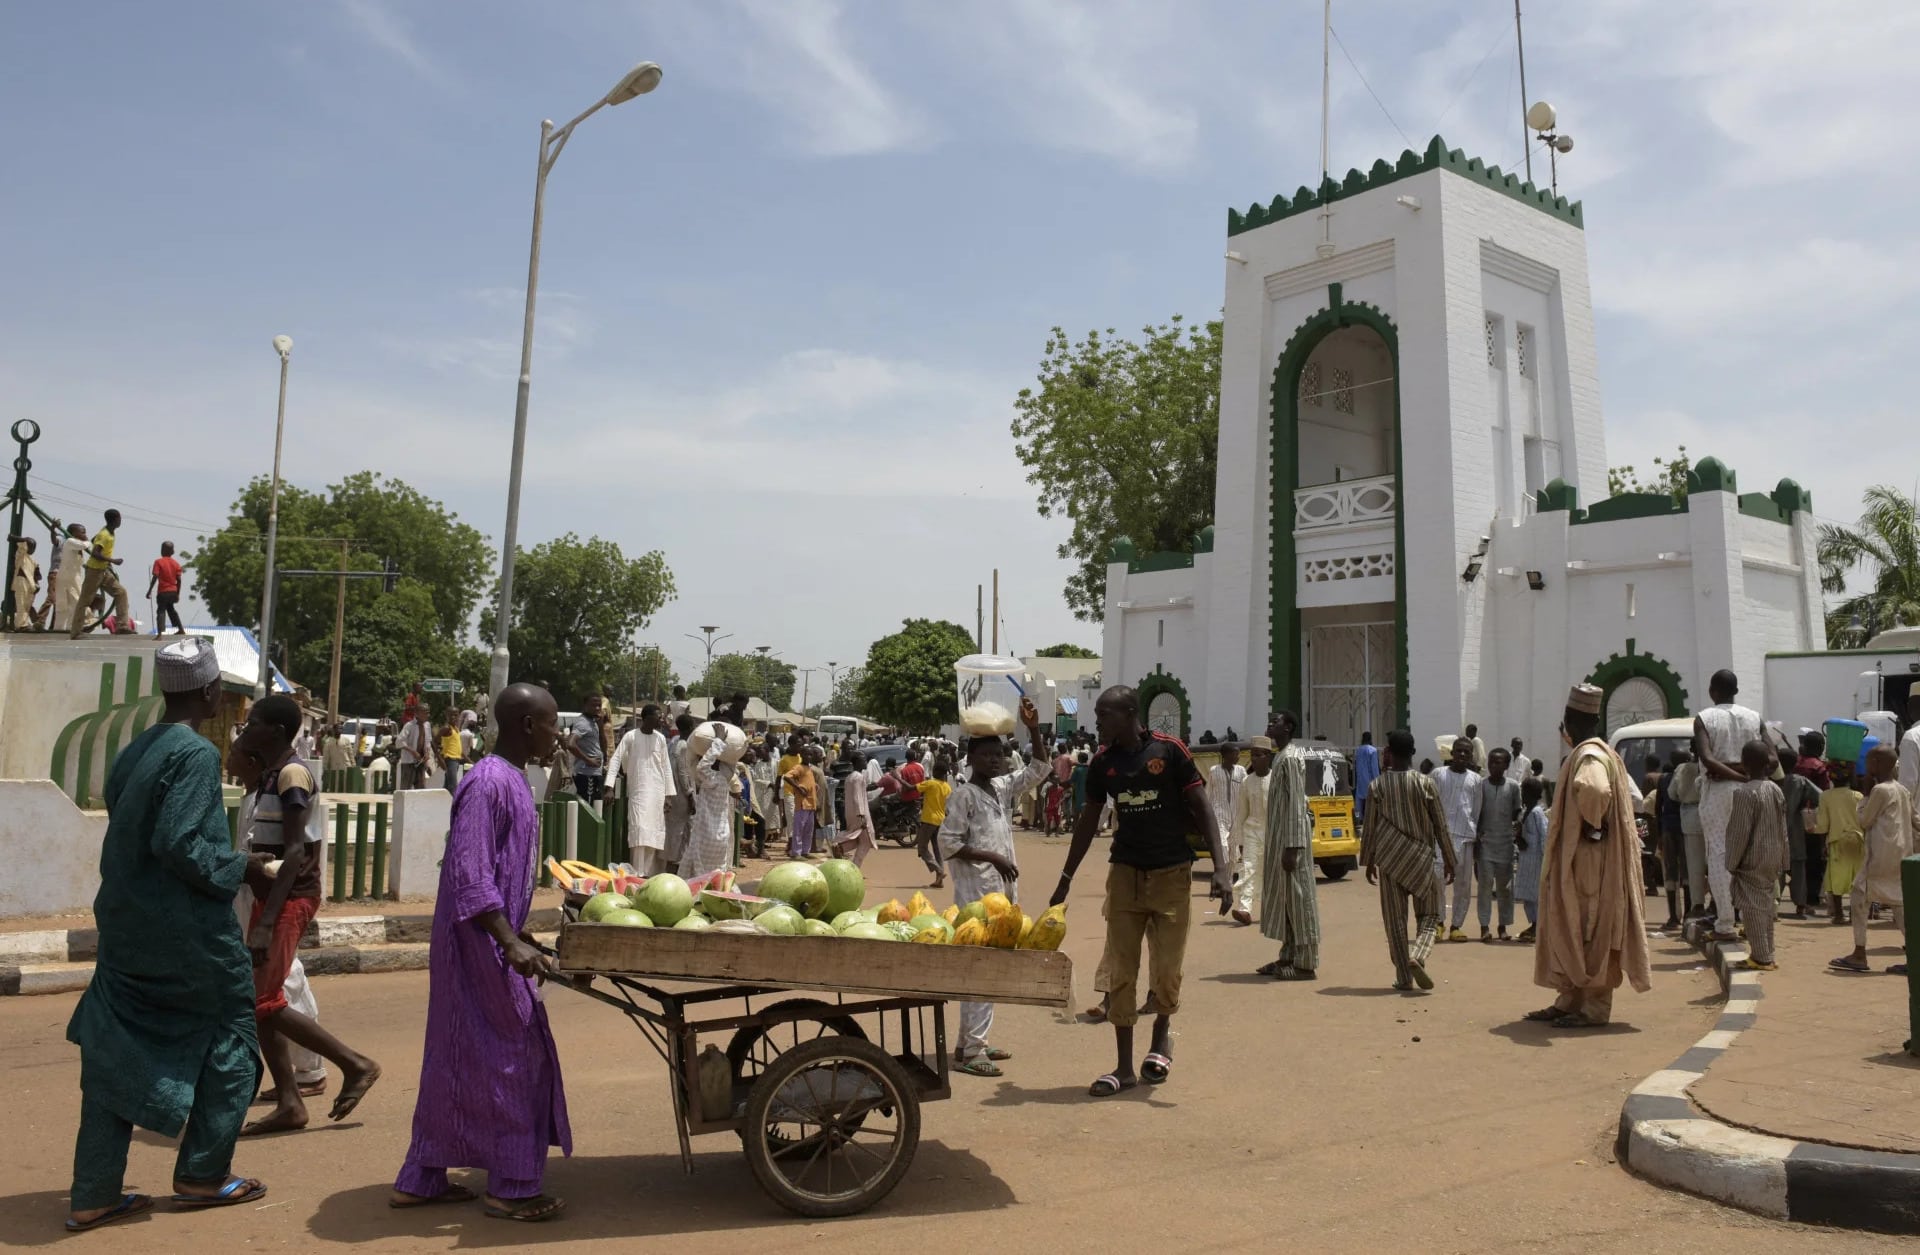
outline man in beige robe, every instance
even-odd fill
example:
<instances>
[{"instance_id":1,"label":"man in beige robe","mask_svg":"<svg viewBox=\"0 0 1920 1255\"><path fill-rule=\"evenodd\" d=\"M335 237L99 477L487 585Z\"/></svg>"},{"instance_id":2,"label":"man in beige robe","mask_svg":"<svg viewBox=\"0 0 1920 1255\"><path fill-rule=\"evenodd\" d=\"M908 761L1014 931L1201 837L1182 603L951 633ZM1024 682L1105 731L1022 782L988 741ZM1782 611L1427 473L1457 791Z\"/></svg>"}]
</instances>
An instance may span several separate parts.
<instances>
[{"instance_id":1,"label":"man in beige robe","mask_svg":"<svg viewBox=\"0 0 1920 1255\"><path fill-rule=\"evenodd\" d=\"M1643 886L1630 787L1624 765L1600 735L1601 689L1582 683L1570 691L1561 731L1571 750L1558 776L1540 882L1540 919L1535 956L1534 983L1558 992L1555 1002L1524 1017L1563 1028L1602 1027L1610 1021L1614 990L1625 980L1644 993L1651 985L1642 907Z\"/></svg>"}]
</instances>

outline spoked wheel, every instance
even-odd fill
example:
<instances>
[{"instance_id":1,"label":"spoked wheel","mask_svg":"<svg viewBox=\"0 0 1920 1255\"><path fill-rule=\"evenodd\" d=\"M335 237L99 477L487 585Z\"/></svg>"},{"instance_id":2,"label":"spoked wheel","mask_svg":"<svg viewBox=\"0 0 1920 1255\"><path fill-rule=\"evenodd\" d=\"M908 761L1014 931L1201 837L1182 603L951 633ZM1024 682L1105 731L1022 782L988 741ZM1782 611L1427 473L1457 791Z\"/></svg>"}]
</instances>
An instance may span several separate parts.
<instances>
[{"instance_id":1,"label":"spoked wheel","mask_svg":"<svg viewBox=\"0 0 1920 1255\"><path fill-rule=\"evenodd\" d=\"M747 1101L743 1133L749 1165L762 1186L774 1200L795 1213L810 1217L830 1217L860 1213L891 1191L910 1167L919 1137L919 1099L905 1070L881 1049L862 1039L826 1037L803 1043L775 1059L754 1084Z\"/></svg>"},{"instance_id":2,"label":"spoked wheel","mask_svg":"<svg viewBox=\"0 0 1920 1255\"><path fill-rule=\"evenodd\" d=\"M833 1004L814 998L795 998L773 1004L768 1010L806 1010L820 1013L814 1017L764 1025L747 1025L736 1030L726 1049L735 1085L751 1085L775 1059L804 1042L836 1035L865 1040L865 1032L851 1016L835 1014Z\"/></svg>"}]
</instances>

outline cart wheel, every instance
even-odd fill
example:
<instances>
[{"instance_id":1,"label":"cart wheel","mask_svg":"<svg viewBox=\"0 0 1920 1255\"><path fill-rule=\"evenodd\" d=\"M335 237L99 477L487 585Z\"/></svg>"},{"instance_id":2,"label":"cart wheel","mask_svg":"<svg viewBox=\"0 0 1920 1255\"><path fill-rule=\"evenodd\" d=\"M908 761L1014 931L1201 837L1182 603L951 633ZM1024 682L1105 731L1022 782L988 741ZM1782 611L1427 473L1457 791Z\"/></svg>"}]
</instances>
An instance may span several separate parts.
<instances>
[{"instance_id":1,"label":"cart wheel","mask_svg":"<svg viewBox=\"0 0 1920 1255\"><path fill-rule=\"evenodd\" d=\"M746 1155L753 1173L769 1196L792 1212L809 1217L845 1216L863 1211L892 1191L911 1165L919 1137L919 1098L905 1070L880 1048L867 1041L845 1037L826 1037L800 1044L776 1058L752 1088L747 1101L743 1131Z\"/></svg>"},{"instance_id":2,"label":"cart wheel","mask_svg":"<svg viewBox=\"0 0 1920 1255\"><path fill-rule=\"evenodd\" d=\"M1351 869L1345 862L1323 865L1320 869L1320 873L1330 882L1336 882L1344 878Z\"/></svg>"},{"instance_id":3,"label":"cart wheel","mask_svg":"<svg viewBox=\"0 0 1920 1255\"><path fill-rule=\"evenodd\" d=\"M766 1010L804 1009L821 1013L813 1018L763 1025L747 1025L736 1030L725 1050L736 1086L750 1084L762 1074L775 1059L806 1041L836 1035L865 1039L865 1032L852 1017L834 1013L838 1008L824 1000L797 997L774 1004Z\"/></svg>"}]
</instances>

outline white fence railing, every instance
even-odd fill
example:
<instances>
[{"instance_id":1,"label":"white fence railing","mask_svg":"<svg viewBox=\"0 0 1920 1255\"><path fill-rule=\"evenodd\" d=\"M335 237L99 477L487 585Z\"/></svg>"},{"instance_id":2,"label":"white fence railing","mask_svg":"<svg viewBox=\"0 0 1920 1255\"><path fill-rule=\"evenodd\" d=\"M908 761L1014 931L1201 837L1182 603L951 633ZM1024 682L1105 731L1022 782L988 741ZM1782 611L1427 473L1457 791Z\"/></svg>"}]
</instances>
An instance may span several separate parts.
<instances>
[{"instance_id":1,"label":"white fence railing","mask_svg":"<svg viewBox=\"0 0 1920 1255\"><path fill-rule=\"evenodd\" d=\"M1305 487L1294 492L1295 532L1374 523L1391 519L1398 507L1394 476L1388 475Z\"/></svg>"}]
</instances>

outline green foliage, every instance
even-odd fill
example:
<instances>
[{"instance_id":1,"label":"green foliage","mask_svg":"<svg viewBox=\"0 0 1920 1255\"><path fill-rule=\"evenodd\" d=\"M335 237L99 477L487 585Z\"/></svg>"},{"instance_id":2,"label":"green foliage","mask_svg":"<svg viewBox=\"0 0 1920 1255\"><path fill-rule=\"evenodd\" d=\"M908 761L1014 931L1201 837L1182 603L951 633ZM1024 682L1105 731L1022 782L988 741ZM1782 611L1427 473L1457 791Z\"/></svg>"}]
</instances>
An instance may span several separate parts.
<instances>
[{"instance_id":1,"label":"green foliage","mask_svg":"<svg viewBox=\"0 0 1920 1255\"><path fill-rule=\"evenodd\" d=\"M477 687L460 669L473 661L461 653L469 617L487 585L494 555L482 535L440 504L398 480L361 471L319 493L281 483L276 564L282 569L336 570L341 564L341 540L347 541L347 567L352 570L379 570L391 558L403 574L399 591L389 597L377 579L347 581L341 712L369 716L398 711L406 685L435 674L469 680L468 701L485 689L485 667L480 668ZM197 594L217 622L258 627L270 480L261 476L244 487L231 507L227 524L211 537L203 537L189 567ZM275 654L292 678L326 698L339 582L324 578L284 578L275 615Z\"/></svg>"},{"instance_id":2,"label":"green foliage","mask_svg":"<svg viewBox=\"0 0 1920 1255\"><path fill-rule=\"evenodd\" d=\"M851 666L840 670L830 700L823 713L858 714L862 712L861 687L867 670L860 666Z\"/></svg>"},{"instance_id":3,"label":"green foliage","mask_svg":"<svg viewBox=\"0 0 1920 1255\"><path fill-rule=\"evenodd\" d=\"M1012 429L1017 453L1039 493L1038 511L1042 517L1066 516L1072 523L1072 534L1057 554L1078 564L1063 593L1077 619L1098 620L1103 616L1108 546L1119 536L1130 537L1140 553L1185 550L1213 515L1217 451L1221 321L1189 328L1177 314L1165 325L1144 328L1140 343L1097 331L1074 344L1057 325L1050 331L1036 387L1019 391Z\"/></svg>"},{"instance_id":4,"label":"green foliage","mask_svg":"<svg viewBox=\"0 0 1920 1255\"><path fill-rule=\"evenodd\" d=\"M1633 466L1612 467L1608 471L1609 496L1617 496L1628 493L1669 494L1676 503L1685 503L1688 490L1687 481L1692 462L1684 445L1680 445L1673 459L1652 458L1653 471L1644 481Z\"/></svg>"},{"instance_id":5,"label":"green foliage","mask_svg":"<svg viewBox=\"0 0 1920 1255\"><path fill-rule=\"evenodd\" d=\"M796 690L797 674L791 665L777 658L764 659L757 653L726 653L714 655L710 674L688 685L689 697L711 696L717 704L724 704L736 692L745 692L751 697L765 698L775 710L788 710Z\"/></svg>"},{"instance_id":6,"label":"green foliage","mask_svg":"<svg viewBox=\"0 0 1920 1255\"><path fill-rule=\"evenodd\" d=\"M975 651L972 634L963 626L947 621L907 618L901 631L873 642L858 685L859 711L873 721L925 733L957 720L954 662ZM836 713L845 713L836 703Z\"/></svg>"},{"instance_id":7,"label":"green foliage","mask_svg":"<svg viewBox=\"0 0 1920 1255\"><path fill-rule=\"evenodd\" d=\"M1072 659L1096 659L1101 656L1099 652L1071 643L1061 643L1037 650L1033 656L1047 658Z\"/></svg>"},{"instance_id":8,"label":"green foliage","mask_svg":"<svg viewBox=\"0 0 1920 1255\"><path fill-rule=\"evenodd\" d=\"M547 683L564 709L574 709L584 696L610 686L618 694L623 677L630 683L632 660L630 640L675 594L674 580L661 552L655 550L635 559L627 560L616 543L592 537L584 541L572 532L517 555L513 590L512 679ZM494 640L494 613L489 609L480 615L480 638L491 647Z\"/></svg>"},{"instance_id":9,"label":"green foliage","mask_svg":"<svg viewBox=\"0 0 1920 1255\"><path fill-rule=\"evenodd\" d=\"M610 679L610 685L619 701L630 702L637 691L639 703L664 702L671 698L672 688L680 681L668 656L656 645L648 644L627 652L619 670Z\"/></svg>"},{"instance_id":10,"label":"green foliage","mask_svg":"<svg viewBox=\"0 0 1920 1255\"><path fill-rule=\"evenodd\" d=\"M1818 529L1817 550L1823 593L1843 597L1827 614L1827 641L1830 648L1857 647L1893 623L1920 623L1920 501L1886 484L1867 488L1861 514L1853 527L1822 523ZM1869 587L1849 596L1848 576L1855 571L1864 572Z\"/></svg>"}]
</instances>

